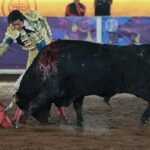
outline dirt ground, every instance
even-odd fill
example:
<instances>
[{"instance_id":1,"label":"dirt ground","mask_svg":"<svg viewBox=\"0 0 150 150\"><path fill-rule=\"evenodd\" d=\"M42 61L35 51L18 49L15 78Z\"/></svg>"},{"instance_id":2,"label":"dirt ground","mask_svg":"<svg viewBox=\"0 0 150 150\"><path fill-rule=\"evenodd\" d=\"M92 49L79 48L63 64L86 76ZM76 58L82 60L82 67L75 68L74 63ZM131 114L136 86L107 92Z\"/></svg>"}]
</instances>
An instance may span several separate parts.
<instances>
[{"instance_id":1,"label":"dirt ground","mask_svg":"<svg viewBox=\"0 0 150 150\"><path fill-rule=\"evenodd\" d=\"M83 129L76 127L76 116L74 111L72 105L68 108L65 108L66 114L71 122L72 124L69 126L59 124L55 106L52 107L51 116L52 118L50 124L45 126L38 124L40 123L31 117L28 121L26 125L19 129L12 128L8 129L0 129L0 150L150 150L150 122L143 128L139 128L140 122L140 117L144 110L147 106L147 102L146 102L140 98L135 97L134 95L124 94L118 94L111 98L110 102L113 110L109 110L106 104L104 103L102 98L95 96L91 96L85 97L83 110L85 122ZM10 101L14 82L0 82L0 101L3 101L6 105ZM14 108L12 111L8 112L10 117L14 112Z\"/></svg>"}]
</instances>

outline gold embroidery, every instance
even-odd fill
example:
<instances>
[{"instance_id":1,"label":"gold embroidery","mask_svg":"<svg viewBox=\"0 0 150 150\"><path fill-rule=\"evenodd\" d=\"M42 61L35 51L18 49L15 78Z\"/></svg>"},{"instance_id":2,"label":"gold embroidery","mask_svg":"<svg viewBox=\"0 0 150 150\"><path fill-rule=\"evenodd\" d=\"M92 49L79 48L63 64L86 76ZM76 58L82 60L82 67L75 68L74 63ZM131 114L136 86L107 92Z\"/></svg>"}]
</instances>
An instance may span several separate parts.
<instances>
[{"instance_id":1,"label":"gold embroidery","mask_svg":"<svg viewBox=\"0 0 150 150\"><path fill-rule=\"evenodd\" d=\"M15 39L19 36L19 31L14 29L12 25L10 25L7 29L7 30L6 34L12 38Z\"/></svg>"}]
</instances>

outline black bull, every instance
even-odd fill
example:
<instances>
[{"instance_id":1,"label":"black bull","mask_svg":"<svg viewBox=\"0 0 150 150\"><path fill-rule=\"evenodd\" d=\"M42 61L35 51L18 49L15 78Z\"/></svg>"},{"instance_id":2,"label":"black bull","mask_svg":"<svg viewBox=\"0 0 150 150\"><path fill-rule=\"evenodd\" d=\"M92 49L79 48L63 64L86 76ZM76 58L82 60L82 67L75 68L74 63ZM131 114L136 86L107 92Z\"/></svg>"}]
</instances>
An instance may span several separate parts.
<instances>
[{"instance_id":1,"label":"black bull","mask_svg":"<svg viewBox=\"0 0 150 150\"><path fill-rule=\"evenodd\" d=\"M130 93L135 95L144 99L148 102L148 106L141 118L142 123L145 123L148 119L150 115L150 45L141 45L119 46L93 43L89 42L79 41L59 40L48 45L41 51L25 74L23 78L19 89L16 94L17 104L20 108L26 112L29 112L37 119L42 122L47 122L51 103L55 103L57 107L58 106L69 106L73 101L74 108L77 114L77 121L78 125L82 125L83 118L82 115L82 109L83 97L86 95L97 95L102 96L108 101L110 97L117 93Z\"/></svg>"}]
</instances>

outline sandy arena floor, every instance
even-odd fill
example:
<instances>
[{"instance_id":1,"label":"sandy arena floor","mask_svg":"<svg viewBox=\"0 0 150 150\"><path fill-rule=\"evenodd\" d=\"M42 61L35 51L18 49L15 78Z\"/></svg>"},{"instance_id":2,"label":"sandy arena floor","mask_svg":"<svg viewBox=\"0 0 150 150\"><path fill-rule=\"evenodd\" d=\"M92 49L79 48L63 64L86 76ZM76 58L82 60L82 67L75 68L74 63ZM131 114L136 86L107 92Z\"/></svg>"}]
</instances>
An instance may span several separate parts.
<instances>
[{"instance_id":1,"label":"sandy arena floor","mask_svg":"<svg viewBox=\"0 0 150 150\"><path fill-rule=\"evenodd\" d=\"M31 117L23 128L17 129L13 128L9 129L0 129L0 150L150 150L150 122L143 128L139 128L140 122L140 117L146 107L147 107L147 103L140 98L135 97L134 95L124 94L118 94L112 97L110 102L112 106L112 111L108 110L108 108L104 102L103 104L103 98L95 96L91 96L85 97L83 111L84 113L85 125L84 129L77 128L75 124L76 116L72 106L65 108L67 117L72 123L72 125L68 126L58 124L58 119L54 105L51 112L52 119L49 125L44 126L40 125L38 121ZM0 100L7 104L11 100L12 89L14 82L0 82ZM12 116L14 112L14 108L9 114L9 116Z\"/></svg>"}]
</instances>

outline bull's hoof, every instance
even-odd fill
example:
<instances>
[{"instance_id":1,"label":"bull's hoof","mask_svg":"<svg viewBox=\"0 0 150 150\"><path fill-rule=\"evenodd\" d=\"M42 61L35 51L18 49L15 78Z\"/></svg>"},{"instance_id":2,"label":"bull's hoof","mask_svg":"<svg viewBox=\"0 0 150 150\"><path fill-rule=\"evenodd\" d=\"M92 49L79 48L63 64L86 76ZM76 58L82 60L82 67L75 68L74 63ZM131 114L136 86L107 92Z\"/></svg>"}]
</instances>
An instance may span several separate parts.
<instances>
[{"instance_id":1,"label":"bull's hoof","mask_svg":"<svg viewBox=\"0 0 150 150\"><path fill-rule=\"evenodd\" d=\"M148 117L146 116L142 116L141 119L141 125L143 125L147 123L148 119Z\"/></svg>"},{"instance_id":2,"label":"bull's hoof","mask_svg":"<svg viewBox=\"0 0 150 150\"><path fill-rule=\"evenodd\" d=\"M81 128L83 128L84 127L83 122L84 121L77 121L77 126Z\"/></svg>"},{"instance_id":3,"label":"bull's hoof","mask_svg":"<svg viewBox=\"0 0 150 150\"><path fill-rule=\"evenodd\" d=\"M29 116L28 112L24 112L24 115L23 113L19 120L19 123L26 123L27 120ZM15 119L14 122L16 121Z\"/></svg>"},{"instance_id":4,"label":"bull's hoof","mask_svg":"<svg viewBox=\"0 0 150 150\"><path fill-rule=\"evenodd\" d=\"M20 129L23 128L23 125L19 123L16 122L15 127L16 129Z\"/></svg>"},{"instance_id":5,"label":"bull's hoof","mask_svg":"<svg viewBox=\"0 0 150 150\"><path fill-rule=\"evenodd\" d=\"M71 125L71 122L67 119L64 117L60 117L59 119L59 123L65 125Z\"/></svg>"}]
</instances>

